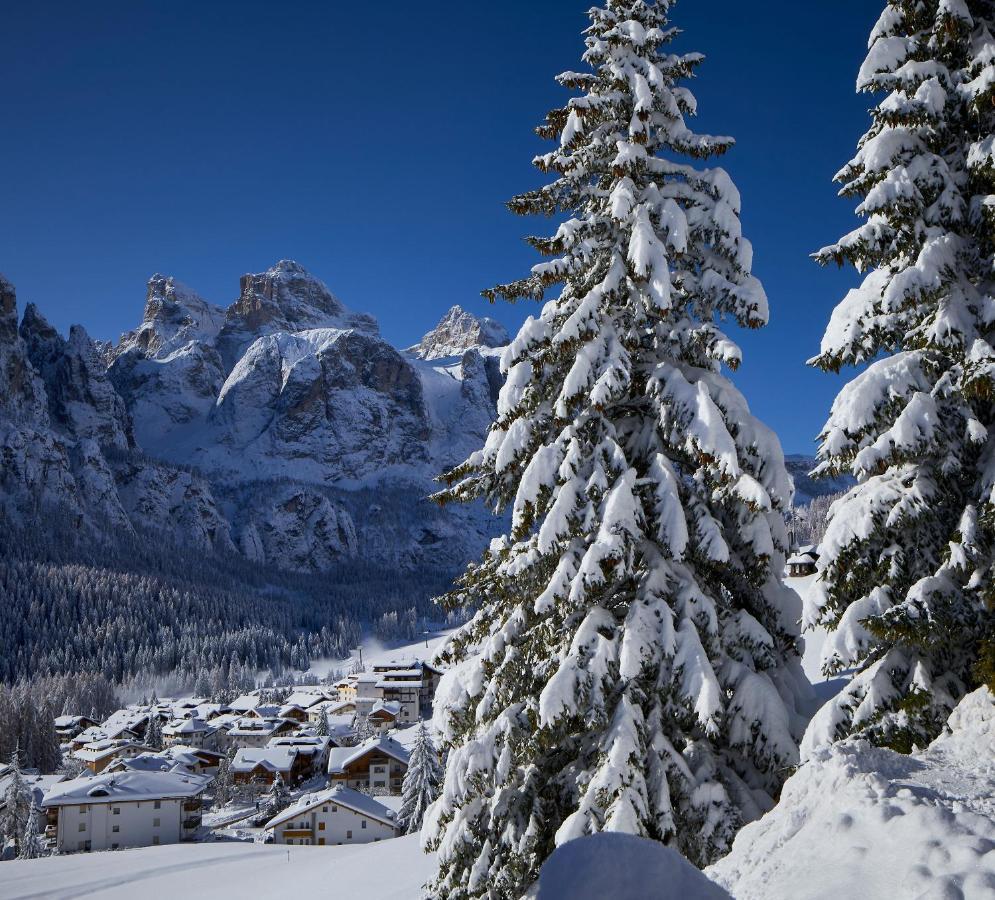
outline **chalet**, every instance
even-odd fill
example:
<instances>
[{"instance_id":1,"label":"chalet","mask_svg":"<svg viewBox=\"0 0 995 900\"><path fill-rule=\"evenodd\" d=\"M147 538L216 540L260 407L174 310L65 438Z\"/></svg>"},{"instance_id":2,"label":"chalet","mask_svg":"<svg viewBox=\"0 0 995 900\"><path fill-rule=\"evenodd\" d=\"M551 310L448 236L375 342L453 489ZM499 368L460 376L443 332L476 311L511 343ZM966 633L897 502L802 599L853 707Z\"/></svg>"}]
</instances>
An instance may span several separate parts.
<instances>
[{"instance_id":1,"label":"chalet","mask_svg":"<svg viewBox=\"0 0 995 900\"><path fill-rule=\"evenodd\" d=\"M786 564L789 577L802 577L812 575L816 573L819 554L813 547L804 547L788 559Z\"/></svg>"},{"instance_id":2,"label":"chalet","mask_svg":"<svg viewBox=\"0 0 995 900\"><path fill-rule=\"evenodd\" d=\"M54 721L54 727L57 735L61 742L66 742L74 738L86 729L97 727L98 723L89 717L83 716L65 715L57 717Z\"/></svg>"},{"instance_id":3,"label":"chalet","mask_svg":"<svg viewBox=\"0 0 995 900\"><path fill-rule=\"evenodd\" d=\"M228 741L236 747L247 748L263 748L273 738L297 732L300 723L293 720L277 718L263 719L244 717L236 722L227 732Z\"/></svg>"},{"instance_id":4,"label":"chalet","mask_svg":"<svg viewBox=\"0 0 995 900\"><path fill-rule=\"evenodd\" d=\"M117 758L130 758L146 752L153 752L152 748L131 740L102 740L87 744L74 752L72 756L82 762L91 773L99 774Z\"/></svg>"},{"instance_id":5,"label":"chalet","mask_svg":"<svg viewBox=\"0 0 995 900\"><path fill-rule=\"evenodd\" d=\"M196 747L210 746L218 729L202 719L190 717L175 720L162 728L163 742L168 746L175 744L181 744Z\"/></svg>"},{"instance_id":6,"label":"chalet","mask_svg":"<svg viewBox=\"0 0 995 900\"><path fill-rule=\"evenodd\" d=\"M277 716L281 718L291 719L299 723L304 723L309 719L305 708L299 705L288 703L278 709Z\"/></svg>"},{"instance_id":7,"label":"chalet","mask_svg":"<svg viewBox=\"0 0 995 900\"><path fill-rule=\"evenodd\" d=\"M314 705L307 710L308 720L311 724L318 724L323 713L330 719L334 717L345 716L352 717L356 711L355 703L351 701L331 700L327 700Z\"/></svg>"},{"instance_id":8,"label":"chalet","mask_svg":"<svg viewBox=\"0 0 995 900\"><path fill-rule=\"evenodd\" d=\"M400 794L404 775L408 768L409 752L400 743L388 737L381 735L354 747L333 748L329 751L328 772L333 784L340 783L350 788L390 794Z\"/></svg>"},{"instance_id":9,"label":"chalet","mask_svg":"<svg viewBox=\"0 0 995 900\"><path fill-rule=\"evenodd\" d=\"M336 785L329 790L304 796L298 803L280 813L266 824L266 830L272 830L275 843L289 845L312 845L316 846L373 842L398 836L399 831L394 812L369 796L341 785Z\"/></svg>"},{"instance_id":10,"label":"chalet","mask_svg":"<svg viewBox=\"0 0 995 900\"><path fill-rule=\"evenodd\" d=\"M206 777L170 772L121 772L64 781L52 787L44 796L42 804L47 814L46 835L53 840L58 851L63 853L169 844L193 839L201 823L202 795L209 781Z\"/></svg>"},{"instance_id":11,"label":"chalet","mask_svg":"<svg viewBox=\"0 0 995 900\"><path fill-rule=\"evenodd\" d=\"M333 742L332 737L322 736L293 735L271 739L268 748L291 748L296 750L299 757L296 766L300 779L306 779L318 774L324 773L327 765L328 755Z\"/></svg>"},{"instance_id":12,"label":"chalet","mask_svg":"<svg viewBox=\"0 0 995 900\"><path fill-rule=\"evenodd\" d=\"M301 689L288 696L284 703L299 706L305 710L309 710L315 705L329 700L334 699L333 692L327 691L322 689L306 690Z\"/></svg>"},{"instance_id":13,"label":"chalet","mask_svg":"<svg viewBox=\"0 0 995 900\"><path fill-rule=\"evenodd\" d=\"M272 784L278 773L288 785L298 783L302 778L310 757L300 754L297 747L279 747L243 748L237 752L231 764L231 771L234 784L247 784L254 781Z\"/></svg>"},{"instance_id":14,"label":"chalet","mask_svg":"<svg viewBox=\"0 0 995 900\"><path fill-rule=\"evenodd\" d=\"M223 754L204 748L198 748L180 745L173 745L161 751L142 753L130 758L117 758L104 770L108 772L129 771L182 771L192 774L213 776L218 771Z\"/></svg>"},{"instance_id":15,"label":"chalet","mask_svg":"<svg viewBox=\"0 0 995 900\"><path fill-rule=\"evenodd\" d=\"M95 743L109 741L139 741L140 737L137 731L125 725L120 725L109 728L102 726L95 726L85 729L70 741L72 750L76 751Z\"/></svg>"},{"instance_id":16,"label":"chalet","mask_svg":"<svg viewBox=\"0 0 995 900\"><path fill-rule=\"evenodd\" d=\"M402 718L402 712L406 712L398 701L376 700L367 718L382 734L395 727Z\"/></svg>"}]
</instances>

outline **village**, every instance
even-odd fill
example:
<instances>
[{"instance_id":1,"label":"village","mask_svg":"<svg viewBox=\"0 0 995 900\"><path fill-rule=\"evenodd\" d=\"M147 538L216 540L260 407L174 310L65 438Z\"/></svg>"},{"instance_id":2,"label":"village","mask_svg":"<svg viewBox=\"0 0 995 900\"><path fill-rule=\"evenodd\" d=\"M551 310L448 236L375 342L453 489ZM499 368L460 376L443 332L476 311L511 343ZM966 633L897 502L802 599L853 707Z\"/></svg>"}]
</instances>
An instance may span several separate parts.
<instances>
[{"instance_id":1,"label":"village","mask_svg":"<svg viewBox=\"0 0 995 900\"><path fill-rule=\"evenodd\" d=\"M405 778L419 753L432 778L418 778L422 791L438 782L439 760L427 726L442 671L424 660L405 654L321 683L257 689L224 703L202 697L150 698L120 708L101 721L81 713L60 715L53 723L62 748L63 766L54 775L21 768L17 756L0 765L0 818L24 818L19 845L6 850L19 856L70 854L205 841L238 841L305 846L359 844L391 839L417 829L428 797L417 800L417 815L402 811Z\"/></svg>"}]
</instances>

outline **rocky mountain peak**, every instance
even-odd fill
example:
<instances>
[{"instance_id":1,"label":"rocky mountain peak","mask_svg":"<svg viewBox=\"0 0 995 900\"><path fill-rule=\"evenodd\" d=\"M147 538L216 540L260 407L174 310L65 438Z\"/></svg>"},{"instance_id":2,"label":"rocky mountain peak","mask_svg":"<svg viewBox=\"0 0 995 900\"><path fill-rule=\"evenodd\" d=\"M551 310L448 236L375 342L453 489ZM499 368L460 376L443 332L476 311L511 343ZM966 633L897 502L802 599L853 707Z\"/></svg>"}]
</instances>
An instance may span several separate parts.
<instances>
[{"instance_id":1,"label":"rocky mountain peak","mask_svg":"<svg viewBox=\"0 0 995 900\"><path fill-rule=\"evenodd\" d=\"M15 287L0 273L0 342L6 343L13 341L17 333L17 319L16 296Z\"/></svg>"},{"instance_id":2,"label":"rocky mountain peak","mask_svg":"<svg viewBox=\"0 0 995 900\"><path fill-rule=\"evenodd\" d=\"M295 261L281 260L263 273L243 275L240 280L240 296L227 311L229 323L236 322L244 328L257 334L279 331L297 331L321 327L350 328L376 332L379 328L373 316L353 313L330 291L324 283Z\"/></svg>"},{"instance_id":3,"label":"rocky mountain peak","mask_svg":"<svg viewBox=\"0 0 995 900\"><path fill-rule=\"evenodd\" d=\"M20 325L19 334L31 365L43 380L50 421L65 432L77 438L94 440L100 445L125 449L134 446L130 417L123 401L110 382L105 365L96 347L82 326L72 325L68 341L55 330L33 304L28 304Z\"/></svg>"},{"instance_id":4,"label":"rocky mountain peak","mask_svg":"<svg viewBox=\"0 0 995 900\"><path fill-rule=\"evenodd\" d=\"M443 317L435 328L426 334L418 344L407 351L420 359L431 360L460 356L471 348L494 348L506 345L510 339L505 327L492 318L475 316L458 305L453 305Z\"/></svg>"}]
</instances>

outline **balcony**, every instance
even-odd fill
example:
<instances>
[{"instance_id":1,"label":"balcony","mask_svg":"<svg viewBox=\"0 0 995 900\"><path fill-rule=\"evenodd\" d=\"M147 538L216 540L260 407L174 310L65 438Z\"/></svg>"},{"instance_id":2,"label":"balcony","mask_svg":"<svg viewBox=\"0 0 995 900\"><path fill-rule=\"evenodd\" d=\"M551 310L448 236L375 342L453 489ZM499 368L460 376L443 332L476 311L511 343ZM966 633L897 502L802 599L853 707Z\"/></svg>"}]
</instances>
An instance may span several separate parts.
<instances>
[{"instance_id":1,"label":"balcony","mask_svg":"<svg viewBox=\"0 0 995 900\"><path fill-rule=\"evenodd\" d=\"M309 838L313 838L313 833L311 829L288 829L283 831L282 836L286 839Z\"/></svg>"},{"instance_id":2,"label":"balcony","mask_svg":"<svg viewBox=\"0 0 995 900\"><path fill-rule=\"evenodd\" d=\"M182 805L182 810L185 812L198 812L202 810L202 803L200 799L198 799L184 801Z\"/></svg>"},{"instance_id":3,"label":"balcony","mask_svg":"<svg viewBox=\"0 0 995 900\"><path fill-rule=\"evenodd\" d=\"M199 817L194 818L189 818L182 820L182 826L184 830L194 830L200 827L202 823L202 819Z\"/></svg>"}]
</instances>

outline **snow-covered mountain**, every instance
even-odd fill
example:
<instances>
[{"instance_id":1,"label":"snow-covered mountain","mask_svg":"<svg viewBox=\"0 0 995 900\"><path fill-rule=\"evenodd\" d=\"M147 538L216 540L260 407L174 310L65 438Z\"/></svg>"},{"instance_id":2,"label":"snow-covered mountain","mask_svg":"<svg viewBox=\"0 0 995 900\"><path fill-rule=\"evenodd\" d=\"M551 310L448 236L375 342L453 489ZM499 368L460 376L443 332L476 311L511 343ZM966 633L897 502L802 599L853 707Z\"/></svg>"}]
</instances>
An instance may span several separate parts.
<instances>
[{"instance_id":1,"label":"snow-covered mountain","mask_svg":"<svg viewBox=\"0 0 995 900\"><path fill-rule=\"evenodd\" d=\"M477 317L467 312L457 305L451 308L436 327L425 335L419 343L408 349L409 354L423 360L435 360L449 357L460 356L468 350L476 348L500 348L510 343L510 337L504 327L497 321L488 317Z\"/></svg>"},{"instance_id":2,"label":"snow-covered mountain","mask_svg":"<svg viewBox=\"0 0 995 900\"><path fill-rule=\"evenodd\" d=\"M818 464L818 460L814 457L789 453L785 458L786 466L794 482L795 487L794 504L798 506L807 506L814 498L842 492L849 489L856 482L849 476L813 478L811 474Z\"/></svg>"},{"instance_id":3,"label":"snow-covered mountain","mask_svg":"<svg viewBox=\"0 0 995 900\"><path fill-rule=\"evenodd\" d=\"M19 511L64 505L97 531L102 521L126 528L165 528L170 538L206 549L235 549L254 562L293 570L324 571L343 559L410 568L457 569L478 552L495 526L490 516L475 508L441 510L425 498L434 488L433 478L480 445L493 415L500 379L497 344L508 337L498 324L454 307L417 347L402 353L383 340L374 317L349 310L325 285L296 262L284 260L262 273L242 276L237 299L225 310L208 302L174 278L158 274L149 279L142 322L115 344L95 345L77 325L65 340L29 305L18 330L13 287L3 282L0 363L7 387L0 408L6 462L2 478L17 485L5 491L6 500L19 496Z\"/></svg>"}]
</instances>

